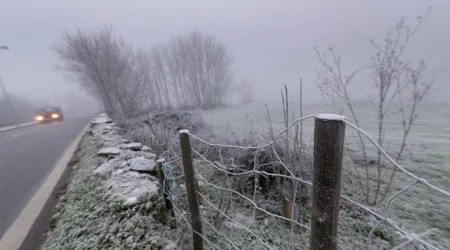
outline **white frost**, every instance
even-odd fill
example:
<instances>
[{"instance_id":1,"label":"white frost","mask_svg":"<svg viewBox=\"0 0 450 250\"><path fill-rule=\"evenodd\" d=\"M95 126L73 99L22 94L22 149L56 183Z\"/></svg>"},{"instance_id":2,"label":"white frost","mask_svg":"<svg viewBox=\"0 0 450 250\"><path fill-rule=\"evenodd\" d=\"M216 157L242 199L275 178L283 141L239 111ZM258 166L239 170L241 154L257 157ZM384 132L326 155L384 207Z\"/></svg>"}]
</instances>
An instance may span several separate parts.
<instances>
[{"instance_id":1,"label":"white frost","mask_svg":"<svg viewBox=\"0 0 450 250\"><path fill-rule=\"evenodd\" d=\"M185 134L189 133L189 130L187 129L182 129L178 131L180 134Z\"/></svg>"},{"instance_id":2,"label":"white frost","mask_svg":"<svg viewBox=\"0 0 450 250\"><path fill-rule=\"evenodd\" d=\"M105 147L107 148L103 148L98 151L97 155L101 156L118 155L122 152L121 151L119 148L113 147Z\"/></svg>"},{"instance_id":3,"label":"white frost","mask_svg":"<svg viewBox=\"0 0 450 250\"><path fill-rule=\"evenodd\" d=\"M135 143L131 143L123 144L119 145L119 148L123 149L134 150L141 150L141 149L143 145L144 144L140 143L134 142Z\"/></svg>"},{"instance_id":4,"label":"white frost","mask_svg":"<svg viewBox=\"0 0 450 250\"><path fill-rule=\"evenodd\" d=\"M110 172L120 164L121 162L116 159L112 159L112 160L106 162L101 165L94 170L93 171L94 174L105 175Z\"/></svg>"},{"instance_id":5,"label":"white frost","mask_svg":"<svg viewBox=\"0 0 450 250\"><path fill-rule=\"evenodd\" d=\"M92 124L99 124L110 123L113 121L105 114L100 114L91 121Z\"/></svg>"},{"instance_id":6,"label":"white frost","mask_svg":"<svg viewBox=\"0 0 450 250\"><path fill-rule=\"evenodd\" d=\"M148 152L144 152L144 154L143 155L148 158L155 159L156 159L157 156L155 154Z\"/></svg>"},{"instance_id":7,"label":"white frost","mask_svg":"<svg viewBox=\"0 0 450 250\"><path fill-rule=\"evenodd\" d=\"M169 242L166 246L164 246L163 250L172 250L181 249L177 246L179 245L175 242L171 242L173 241Z\"/></svg>"},{"instance_id":8,"label":"white frost","mask_svg":"<svg viewBox=\"0 0 450 250\"><path fill-rule=\"evenodd\" d=\"M346 120L348 119L346 117L342 115L332 114L318 114L314 116L317 118L323 120L337 120L341 121Z\"/></svg>"},{"instance_id":9,"label":"white frost","mask_svg":"<svg viewBox=\"0 0 450 250\"><path fill-rule=\"evenodd\" d=\"M124 203L124 205L129 206L130 206L134 205L138 203L138 198L136 197L130 197L126 199Z\"/></svg>"},{"instance_id":10,"label":"white frost","mask_svg":"<svg viewBox=\"0 0 450 250\"><path fill-rule=\"evenodd\" d=\"M128 205L132 201L141 202L147 200L152 197L158 195L158 180L147 175L143 175L138 173L129 171L125 172L120 171L120 174L114 174L107 180L106 185L106 189L113 198L123 202L124 205Z\"/></svg>"},{"instance_id":11,"label":"white frost","mask_svg":"<svg viewBox=\"0 0 450 250\"><path fill-rule=\"evenodd\" d=\"M245 228L241 226L251 227L255 222L254 218L245 215L241 213L237 212L232 217L233 221L228 221L224 224L230 228L239 229L243 229Z\"/></svg>"},{"instance_id":12,"label":"white frost","mask_svg":"<svg viewBox=\"0 0 450 250\"><path fill-rule=\"evenodd\" d=\"M144 157L141 156L141 157L132 158L130 162L130 169L138 171L153 171L155 168L156 163L155 162L153 159L148 159Z\"/></svg>"},{"instance_id":13,"label":"white frost","mask_svg":"<svg viewBox=\"0 0 450 250\"><path fill-rule=\"evenodd\" d=\"M97 175L105 176L112 172L113 170L126 167L127 164L126 163L122 157L118 157L104 163L98 167L92 172L95 174L99 174Z\"/></svg>"}]
</instances>

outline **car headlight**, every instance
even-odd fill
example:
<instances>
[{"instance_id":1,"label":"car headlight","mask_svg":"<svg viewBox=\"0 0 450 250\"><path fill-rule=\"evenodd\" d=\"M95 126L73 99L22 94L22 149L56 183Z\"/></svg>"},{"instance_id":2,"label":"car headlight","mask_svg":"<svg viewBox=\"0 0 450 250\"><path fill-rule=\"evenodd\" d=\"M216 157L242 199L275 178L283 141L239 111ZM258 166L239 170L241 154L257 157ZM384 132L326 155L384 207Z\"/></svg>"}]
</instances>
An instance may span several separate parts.
<instances>
[{"instance_id":1,"label":"car headlight","mask_svg":"<svg viewBox=\"0 0 450 250\"><path fill-rule=\"evenodd\" d=\"M59 118L59 115L57 114L53 114L50 116L54 119Z\"/></svg>"},{"instance_id":2,"label":"car headlight","mask_svg":"<svg viewBox=\"0 0 450 250\"><path fill-rule=\"evenodd\" d=\"M41 121L45 118L42 116L36 116L35 119L37 121Z\"/></svg>"}]
</instances>

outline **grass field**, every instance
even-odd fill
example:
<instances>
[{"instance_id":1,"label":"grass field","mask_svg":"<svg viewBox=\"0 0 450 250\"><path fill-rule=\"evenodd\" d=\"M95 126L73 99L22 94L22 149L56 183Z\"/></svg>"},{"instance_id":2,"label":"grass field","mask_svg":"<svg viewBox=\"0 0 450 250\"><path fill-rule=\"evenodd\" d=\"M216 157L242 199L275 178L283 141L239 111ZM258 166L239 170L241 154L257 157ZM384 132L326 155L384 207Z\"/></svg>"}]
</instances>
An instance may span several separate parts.
<instances>
[{"instance_id":1,"label":"grass field","mask_svg":"<svg viewBox=\"0 0 450 250\"><path fill-rule=\"evenodd\" d=\"M450 129L448 125L450 121L450 106L442 102L442 104L424 104L419 111L419 117L410 134L407 147L400 164L413 173L446 190L450 191ZM450 198L418 183L411 189L394 200L389 217L395 224L415 234L420 234L435 227L435 231L423 239L439 248L450 249ZM263 103L243 106L231 107L201 112L206 122L212 125L213 131L216 135L229 136L230 129L238 136L242 136L250 131L258 131L263 133L267 127L266 117L267 113ZM400 113L393 108L386 121L385 142L385 149L389 152L395 152L400 147L402 136L402 129L400 119ZM375 113L374 107L366 103L357 103L356 110L361 128L375 138L377 129ZM275 133L284 127L281 102L268 104ZM390 194L395 193L414 181L413 179L402 173L397 173L393 183L394 188ZM319 113L332 113L333 109L320 104L303 106L303 115ZM358 150L355 131L347 126L346 131L346 147L354 150ZM304 139L306 143L312 145L313 131L313 119L303 122ZM387 202L370 207L382 215L386 210ZM300 118L298 105L290 105L292 108L296 118ZM387 176L382 180L388 179L393 166L388 164ZM374 156L377 152L375 147L369 147L368 151ZM357 186L351 189L362 192L354 197L363 197L362 191ZM372 183L375 176L375 171L371 170ZM344 166L344 171L351 171L350 166ZM409 250L413 243L404 248ZM359 173L363 178L362 167ZM356 202L364 203L363 199Z\"/></svg>"}]
</instances>

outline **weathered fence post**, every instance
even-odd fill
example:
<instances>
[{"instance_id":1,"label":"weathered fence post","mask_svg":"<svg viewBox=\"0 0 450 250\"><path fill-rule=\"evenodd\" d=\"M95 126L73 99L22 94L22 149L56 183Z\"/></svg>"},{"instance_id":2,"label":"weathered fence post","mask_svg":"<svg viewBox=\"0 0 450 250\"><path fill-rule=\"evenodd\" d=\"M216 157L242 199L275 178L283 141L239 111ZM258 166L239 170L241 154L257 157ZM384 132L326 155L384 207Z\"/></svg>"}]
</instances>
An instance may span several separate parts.
<instances>
[{"instance_id":1,"label":"weathered fence post","mask_svg":"<svg viewBox=\"0 0 450 250\"><path fill-rule=\"evenodd\" d=\"M315 119L314 142L313 186L312 201L312 216L310 246L310 250L333 250L337 249L337 235L340 194L341 176L345 130L344 116L336 115L325 115L317 115Z\"/></svg>"},{"instance_id":2,"label":"weathered fence post","mask_svg":"<svg viewBox=\"0 0 450 250\"><path fill-rule=\"evenodd\" d=\"M158 172L158 177L160 181L161 185L163 185L164 186L165 181L165 177L163 171L163 164L165 160L164 158L158 158L157 162L156 160L156 165ZM162 191L163 191L163 195L164 194L167 188L165 187L164 187Z\"/></svg>"},{"instance_id":3,"label":"weathered fence post","mask_svg":"<svg viewBox=\"0 0 450 250\"><path fill-rule=\"evenodd\" d=\"M175 213L173 209L173 205L171 200L170 199L168 194L171 192L169 184L167 186L166 177L164 174L163 165L165 161L165 158L161 158L156 161L157 163L158 176L160 180L160 183L162 187L162 191L165 203L166 210L170 212L172 218L175 218ZM172 228L176 228L176 221L170 224L171 229Z\"/></svg>"},{"instance_id":4,"label":"weathered fence post","mask_svg":"<svg viewBox=\"0 0 450 250\"><path fill-rule=\"evenodd\" d=\"M180 141L184 171L185 178L186 184L187 195L189 206L191 218L191 222L193 231L193 244L195 250L202 250L203 248L202 227L198 201L197 196L196 182L194 174L191 151L191 147L188 132L190 131L184 130L179 130L180 137Z\"/></svg>"}]
</instances>

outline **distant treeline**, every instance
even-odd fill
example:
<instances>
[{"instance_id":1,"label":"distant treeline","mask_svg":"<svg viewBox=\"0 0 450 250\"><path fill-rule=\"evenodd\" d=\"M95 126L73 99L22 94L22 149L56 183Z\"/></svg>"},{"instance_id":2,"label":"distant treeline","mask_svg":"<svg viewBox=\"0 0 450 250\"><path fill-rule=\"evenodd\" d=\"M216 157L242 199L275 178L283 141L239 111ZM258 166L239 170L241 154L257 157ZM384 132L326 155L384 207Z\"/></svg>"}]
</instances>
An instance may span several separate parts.
<instances>
[{"instance_id":1,"label":"distant treeline","mask_svg":"<svg viewBox=\"0 0 450 250\"><path fill-rule=\"evenodd\" d=\"M225 46L212 36L196 30L186 34L174 37L164 44L154 45L147 48L137 48L127 41L116 35L111 28L102 28L92 31L87 31L79 29L72 33L66 32L60 43L54 46L54 50L61 60L60 68L66 73L88 93L102 102L106 111L110 114L124 115L129 117L135 115L143 110L159 110L175 108L195 108L210 109L226 105L226 98L231 94L233 82L232 60ZM251 88L240 89L250 95L246 90Z\"/></svg>"}]
</instances>

